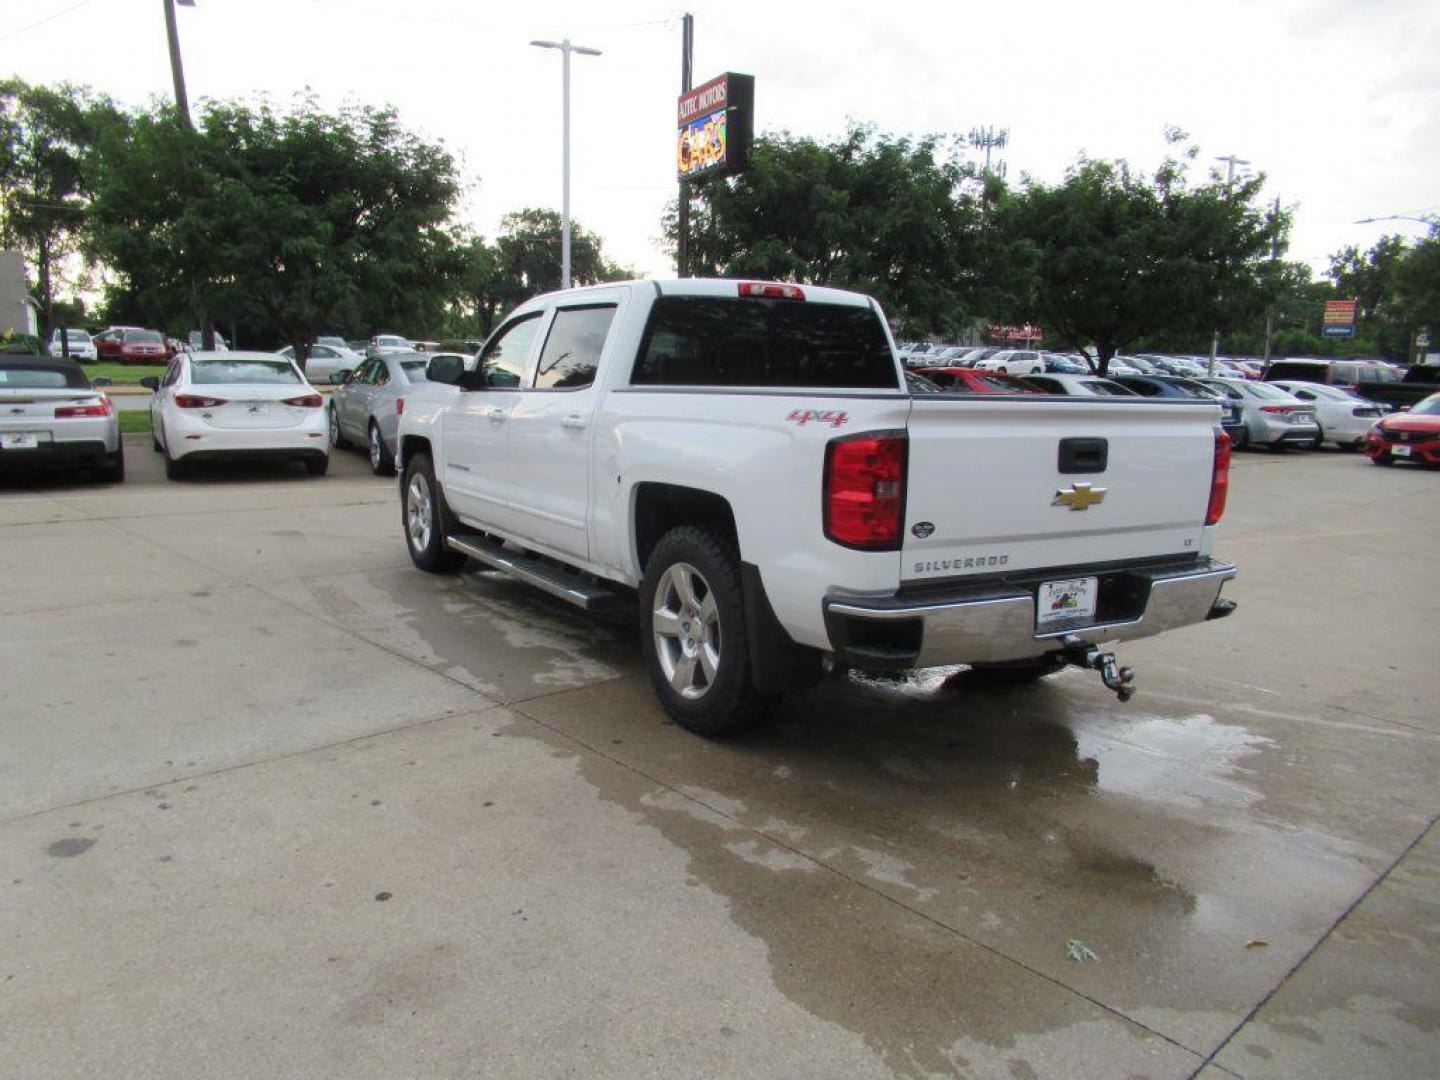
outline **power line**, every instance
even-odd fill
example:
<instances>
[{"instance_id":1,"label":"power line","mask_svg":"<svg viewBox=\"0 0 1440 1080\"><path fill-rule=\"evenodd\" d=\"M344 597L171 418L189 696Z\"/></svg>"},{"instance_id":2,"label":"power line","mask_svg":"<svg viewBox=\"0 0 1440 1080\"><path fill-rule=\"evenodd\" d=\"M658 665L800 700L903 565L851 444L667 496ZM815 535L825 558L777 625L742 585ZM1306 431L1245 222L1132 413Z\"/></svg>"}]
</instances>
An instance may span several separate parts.
<instances>
[{"instance_id":1,"label":"power line","mask_svg":"<svg viewBox=\"0 0 1440 1080\"><path fill-rule=\"evenodd\" d=\"M0 36L0 42L6 41L30 30L35 29L61 17L88 5L93 0L79 0L79 2L29 24L18 28Z\"/></svg>"}]
</instances>

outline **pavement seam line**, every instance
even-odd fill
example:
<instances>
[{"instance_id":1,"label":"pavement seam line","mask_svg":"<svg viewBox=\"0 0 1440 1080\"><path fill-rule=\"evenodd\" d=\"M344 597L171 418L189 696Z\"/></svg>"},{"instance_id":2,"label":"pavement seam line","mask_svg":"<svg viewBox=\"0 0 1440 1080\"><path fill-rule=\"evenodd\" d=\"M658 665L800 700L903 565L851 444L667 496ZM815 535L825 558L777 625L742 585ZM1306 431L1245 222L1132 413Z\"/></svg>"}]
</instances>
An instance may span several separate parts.
<instances>
[{"instance_id":1,"label":"pavement seam line","mask_svg":"<svg viewBox=\"0 0 1440 1080\"><path fill-rule=\"evenodd\" d=\"M962 930L881 890L871 883L857 878L783 839L750 825L630 763L622 760L574 735L526 711L522 706L539 698L532 698L510 705L510 710L565 740L710 812L762 840L782 848L820 869L978 948L1003 962L1014 966L1062 991L1086 1002L1098 1009L1158 1038L1195 1057L1201 1057L1201 1052L1064 982L967 934Z\"/></svg>"},{"instance_id":2,"label":"pavement seam line","mask_svg":"<svg viewBox=\"0 0 1440 1080\"><path fill-rule=\"evenodd\" d=\"M1431 833L1440 821L1440 814L1436 814L1382 872L1378 874L1371 884L1340 913L1318 938L1263 997L1258 1001L1190 1076L1190 1080L1194 1080L1207 1065L1213 1064L1218 1068L1225 1068L1214 1060L1299 971L1334 934L1339 927L1393 874L1396 869Z\"/></svg>"},{"instance_id":3,"label":"pavement seam line","mask_svg":"<svg viewBox=\"0 0 1440 1080\"><path fill-rule=\"evenodd\" d=\"M463 710L418 720L396 727L382 728L316 746L306 747L267 757L257 758L198 772L174 776L155 782L31 810L0 820L0 827L26 821L53 812L68 811L96 804L113 798L118 799L149 791L202 779L219 777L253 767L263 766L344 747L366 740L394 734L401 734L444 721L482 716L497 709L507 709L505 705L491 704L476 710Z\"/></svg>"}]
</instances>

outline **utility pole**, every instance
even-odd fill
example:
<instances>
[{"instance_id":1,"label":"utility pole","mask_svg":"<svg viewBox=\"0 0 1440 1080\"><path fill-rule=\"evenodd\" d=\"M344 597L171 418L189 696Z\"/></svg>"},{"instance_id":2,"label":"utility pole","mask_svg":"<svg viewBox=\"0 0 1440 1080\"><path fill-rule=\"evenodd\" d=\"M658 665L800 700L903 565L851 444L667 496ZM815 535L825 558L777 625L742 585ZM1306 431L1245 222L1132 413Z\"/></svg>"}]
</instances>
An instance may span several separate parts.
<instances>
[{"instance_id":1,"label":"utility pole","mask_svg":"<svg viewBox=\"0 0 1440 1080\"><path fill-rule=\"evenodd\" d=\"M690 200L688 182L682 177L679 182L679 193L677 217L678 242L677 259L677 277L687 277L689 258L689 222ZM686 13L682 18L681 95L692 90L694 24L693 15Z\"/></svg>"},{"instance_id":2,"label":"utility pole","mask_svg":"<svg viewBox=\"0 0 1440 1080\"><path fill-rule=\"evenodd\" d=\"M1233 182L1236 165L1249 165L1249 161L1231 154L1217 157L1216 161L1222 161L1226 163L1226 194L1229 198ZM1214 378L1218 352L1219 334L1218 326L1213 332L1207 367L1207 373L1208 377Z\"/></svg>"},{"instance_id":3,"label":"utility pole","mask_svg":"<svg viewBox=\"0 0 1440 1080\"><path fill-rule=\"evenodd\" d=\"M177 2L185 6L194 6L194 0L163 0L176 107L186 127L190 127L191 123L179 41L175 7Z\"/></svg>"},{"instance_id":4,"label":"utility pole","mask_svg":"<svg viewBox=\"0 0 1440 1080\"><path fill-rule=\"evenodd\" d=\"M1277 194L1275 199L1272 217L1272 238L1270 259L1272 266L1278 260L1279 252L1279 226L1280 198ZM1273 304L1267 306L1264 346L1264 364L1268 368L1270 361L1273 329L1274 309Z\"/></svg>"},{"instance_id":5,"label":"utility pole","mask_svg":"<svg viewBox=\"0 0 1440 1080\"><path fill-rule=\"evenodd\" d=\"M571 230L570 207L570 58L572 53L594 56L601 56L601 50L572 44L568 37L557 43L552 41L534 40L530 44L537 47L555 49L562 51L563 136L562 165L562 289L569 289L571 285Z\"/></svg>"}]
</instances>

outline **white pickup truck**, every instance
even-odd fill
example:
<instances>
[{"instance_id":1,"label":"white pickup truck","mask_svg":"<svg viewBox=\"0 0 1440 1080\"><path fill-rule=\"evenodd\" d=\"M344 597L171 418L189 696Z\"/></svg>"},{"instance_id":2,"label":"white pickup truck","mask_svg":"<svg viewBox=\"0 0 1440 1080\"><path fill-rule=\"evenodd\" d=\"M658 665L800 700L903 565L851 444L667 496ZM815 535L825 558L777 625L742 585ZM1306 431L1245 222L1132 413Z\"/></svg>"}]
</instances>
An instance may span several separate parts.
<instances>
[{"instance_id":1,"label":"white pickup truck","mask_svg":"<svg viewBox=\"0 0 1440 1080\"><path fill-rule=\"evenodd\" d=\"M491 334L470 372L453 356L431 361L430 380L403 401L397 447L403 527L411 558L423 571L450 571L472 557L587 609L637 590L643 655L663 707L684 727L707 736L734 732L765 716L784 691L812 684L836 664L873 673L961 663L1005 681L1040 677L1070 663L1094 667L1124 701L1132 693L1131 674L1097 646L1220 617L1235 606L1218 595L1236 568L1209 553L1228 487L1229 447L1215 404L1182 400L909 393L885 320L875 300L843 290L760 282L689 279L604 285L538 296L519 307Z\"/></svg>"}]
</instances>

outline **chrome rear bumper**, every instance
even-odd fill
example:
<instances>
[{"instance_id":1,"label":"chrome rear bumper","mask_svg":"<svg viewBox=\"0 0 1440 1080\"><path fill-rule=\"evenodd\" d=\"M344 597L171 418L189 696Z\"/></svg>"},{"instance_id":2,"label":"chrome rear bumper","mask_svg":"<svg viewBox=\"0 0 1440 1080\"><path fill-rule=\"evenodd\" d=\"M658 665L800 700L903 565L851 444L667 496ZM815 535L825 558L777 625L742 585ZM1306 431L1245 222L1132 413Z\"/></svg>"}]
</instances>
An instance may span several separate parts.
<instances>
[{"instance_id":1,"label":"chrome rear bumper","mask_svg":"<svg viewBox=\"0 0 1440 1080\"><path fill-rule=\"evenodd\" d=\"M956 586L951 589L880 597L830 596L825 603L825 619L833 649L851 666L872 670L1020 660L1045 655L1067 645L1132 640L1229 614L1235 605L1218 599L1223 585L1237 574L1235 565L1213 559L1183 564L1089 570L1078 568L1045 574L1045 579L1100 576L1102 601L1096 620L1084 625L1059 625L1036 631L1036 590L1041 576Z\"/></svg>"}]
</instances>

